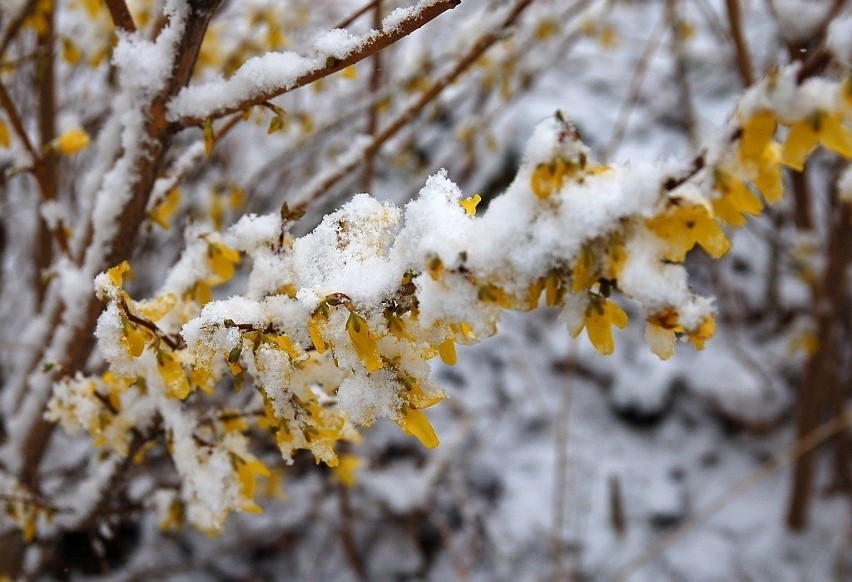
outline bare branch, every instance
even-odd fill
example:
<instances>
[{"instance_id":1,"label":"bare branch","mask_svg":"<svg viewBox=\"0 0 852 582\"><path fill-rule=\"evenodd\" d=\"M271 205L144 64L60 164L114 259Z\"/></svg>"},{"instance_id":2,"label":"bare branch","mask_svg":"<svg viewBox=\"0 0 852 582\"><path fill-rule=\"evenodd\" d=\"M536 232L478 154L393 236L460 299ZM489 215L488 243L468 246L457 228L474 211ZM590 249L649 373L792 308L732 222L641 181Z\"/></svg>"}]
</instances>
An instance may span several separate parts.
<instances>
[{"instance_id":1,"label":"bare branch","mask_svg":"<svg viewBox=\"0 0 852 582\"><path fill-rule=\"evenodd\" d=\"M459 5L462 0L438 0L437 2L411 14L390 31L375 31L369 34L361 46L344 59L337 60L331 57L319 66L308 68L301 74L279 86L258 90L257 86L248 89L255 92L235 103L213 107L201 114L181 116L174 122L177 127L199 126L208 118L216 119L263 103L263 102L319 80L365 59L414 32L447 11ZM239 75L239 70L235 75Z\"/></svg>"},{"instance_id":2,"label":"bare branch","mask_svg":"<svg viewBox=\"0 0 852 582\"><path fill-rule=\"evenodd\" d=\"M124 0L104 0L107 6L114 24L118 29L122 29L128 32L135 32L137 29L136 25L128 8Z\"/></svg>"},{"instance_id":3,"label":"bare branch","mask_svg":"<svg viewBox=\"0 0 852 582\"><path fill-rule=\"evenodd\" d=\"M363 149L360 155L348 156L343 164L334 171L313 184L301 199L299 203L310 203L321 197L332 187L352 171L363 160L375 155L385 143L407 125L430 103L472 65L494 44L505 36L501 32L513 25L520 15L534 0L518 0L498 29L483 35L456 63L451 70L433 82L420 96L391 121L389 125L377 133Z\"/></svg>"}]
</instances>

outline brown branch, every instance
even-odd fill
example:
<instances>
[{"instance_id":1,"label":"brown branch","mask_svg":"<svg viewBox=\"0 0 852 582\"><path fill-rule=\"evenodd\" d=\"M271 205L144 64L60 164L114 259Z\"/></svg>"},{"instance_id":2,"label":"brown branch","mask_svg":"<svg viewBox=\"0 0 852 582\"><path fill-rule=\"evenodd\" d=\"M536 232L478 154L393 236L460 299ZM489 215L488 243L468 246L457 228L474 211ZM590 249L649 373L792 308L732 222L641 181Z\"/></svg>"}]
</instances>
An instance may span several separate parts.
<instances>
[{"instance_id":1,"label":"brown branch","mask_svg":"<svg viewBox=\"0 0 852 582\"><path fill-rule=\"evenodd\" d=\"M0 55L4 54L12 40L16 37L26 19L36 7L37 0L28 0L27 4L21 9L6 29L5 33L1 39L0 37Z\"/></svg>"},{"instance_id":2,"label":"brown branch","mask_svg":"<svg viewBox=\"0 0 852 582\"><path fill-rule=\"evenodd\" d=\"M136 32L137 28L130 12L124 0L104 0L110 13L111 17L116 28L124 30L128 32Z\"/></svg>"},{"instance_id":3,"label":"brown branch","mask_svg":"<svg viewBox=\"0 0 852 582\"><path fill-rule=\"evenodd\" d=\"M412 103L404 110L386 127L375 135L360 157L355 157L342 165L307 192L301 203L307 204L320 198L332 187L345 177L363 160L378 153L384 144L406 126L447 87L480 58L491 46L504 37L499 31L484 34L456 63L446 74L436 80ZM517 0L514 6L501 25L499 30L502 31L510 27L520 15L534 0Z\"/></svg>"},{"instance_id":4,"label":"brown branch","mask_svg":"<svg viewBox=\"0 0 852 582\"><path fill-rule=\"evenodd\" d=\"M813 311L817 324L818 349L809 359L799 391L796 415L797 435L803 436L814 430L831 406L831 394L841 383L839 362L843 360L840 345L843 345L842 314L845 308L847 288L838 281L843 281L852 257L852 229L850 225L852 210L849 204L841 204L831 217L834 222L831 229L827 253L827 262L821 283L813 298ZM801 530L806 526L813 485L816 459L812 451L798 459L793 474L793 484L788 506L787 523L792 529Z\"/></svg>"},{"instance_id":5,"label":"brown branch","mask_svg":"<svg viewBox=\"0 0 852 582\"><path fill-rule=\"evenodd\" d=\"M207 25L221 0L192 0L184 31L176 49L169 81L164 89L154 97L147 109L148 122L139 148L123 155L134 155L130 161L134 169L130 174L131 200L124 207L116 220L118 227L113 238L107 242L107 249L99 263L90 267L101 271L130 257L140 226L145 217L145 210L151 190L173 136L172 128L166 121L165 114L167 101L189 81ZM63 354L56 367L71 374L84 368L94 345L93 327L102 309L100 301L93 294L87 298L80 298L84 303L80 316L67 334L55 334L43 353ZM23 460L19 480L30 487L38 482L38 468L55 426L39 416L19 428L25 433L19 451ZM42 389L26 395L28 406L44 408L48 395ZM16 541L3 538L0 544L0 557L16 549ZM11 556L5 562L14 566L19 557ZM56 308L50 305L51 314L54 309L60 317L64 307ZM54 372L50 378L40 378L44 380L55 379L58 374Z\"/></svg>"},{"instance_id":6,"label":"brown branch","mask_svg":"<svg viewBox=\"0 0 852 582\"><path fill-rule=\"evenodd\" d=\"M287 85L264 90L251 97L237 103L217 108L206 117L183 117L174 122L177 128L202 125L208 118L216 119L251 107L314 82L357 63L369 57L414 32L447 11L459 5L462 0L439 0L434 4L429 6L402 21L396 28L389 32L381 31L372 37L358 49L342 60L330 58L325 66L305 72Z\"/></svg>"},{"instance_id":7,"label":"brown branch","mask_svg":"<svg viewBox=\"0 0 852 582\"><path fill-rule=\"evenodd\" d=\"M144 327L150 331L173 350L177 350L185 347L183 340L179 336L177 340L158 327L155 323L148 319L137 315L131 312L125 300L121 298L120 303L124 316L130 321Z\"/></svg>"},{"instance_id":8,"label":"brown branch","mask_svg":"<svg viewBox=\"0 0 852 582\"><path fill-rule=\"evenodd\" d=\"M42 154L40 169L42 202L56 201L59 181L59 154L48 146L56 137L56 94L55 71L55 4L51 4L49 11L44 17L46 24L45 30L39 32L37 36L38 56L35 63L35 83L37 90L37 98L38 110L37 125ZM52 239L56 238L46 220L40 215L37 219L37 228L35 250L35 276L36 304L40 305L44 297L46 283L42 275L50 266L53 259ZM67 249L67 243L63 241L59 247ZM61 231L61 226L56 231Z\"/></svg>"},{"instance_id":9,"label":"brown branch","mask_svg":"<svg viewBox=\"0 0 852 582\"><path fill-rule=\"evenodd\" d=\"M736 56L736 60L743 87L747 87L753 84L754 80L752 69L752 65L742 28L742 21L739 0L725 0L730 31L734 44Z\"/></svg>"},{"instance_id":10,"label":"brown branch","mask_svg":"<svg viewBox=\"0 0 852 582\"><path fill-rule=\"evenodd\" d=\"M381 87L382 73L382 63L381 52L376 52L372 58L372 68L369 83L369 89L372 100L367 122L366 134L374 137L378 129L378 121L381 104L377 99L377 96ZM364 191L370 191L374 173L374 155L368 155L365 160L362 184ZM373 14L373 24L377 29L380 27L382 18L382 5L381 0L375 0Z\"/></svg>"}]
</instances>

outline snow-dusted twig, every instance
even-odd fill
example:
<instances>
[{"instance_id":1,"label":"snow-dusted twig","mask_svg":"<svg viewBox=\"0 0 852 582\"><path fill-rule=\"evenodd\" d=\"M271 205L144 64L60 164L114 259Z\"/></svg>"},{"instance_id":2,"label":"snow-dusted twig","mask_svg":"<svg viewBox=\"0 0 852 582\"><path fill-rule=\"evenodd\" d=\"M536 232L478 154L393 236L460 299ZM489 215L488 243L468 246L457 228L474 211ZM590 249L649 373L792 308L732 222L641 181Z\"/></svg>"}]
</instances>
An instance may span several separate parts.
<instances>
[{"instance_id":1,"label":"snow-dusted twig","mask_svg":"<svg viewBox=\"0 0 852 582\"><path fill-rule=\"evenodd\" d=\"M310 84L363 60L414 32L447 11L459 5L462 0L422 0L413 9L393 12L383 20L383 28L360 37L339 29L330 31L317 42L318 57L306 57L291 53L269 53L263 57L249 60L228 80L211 82L188 87L170 102L170 118L173 124L182 127L201 125L208 119L216 119L238 111L242 111L300 87Z\"/></svg>"}]
</instances>

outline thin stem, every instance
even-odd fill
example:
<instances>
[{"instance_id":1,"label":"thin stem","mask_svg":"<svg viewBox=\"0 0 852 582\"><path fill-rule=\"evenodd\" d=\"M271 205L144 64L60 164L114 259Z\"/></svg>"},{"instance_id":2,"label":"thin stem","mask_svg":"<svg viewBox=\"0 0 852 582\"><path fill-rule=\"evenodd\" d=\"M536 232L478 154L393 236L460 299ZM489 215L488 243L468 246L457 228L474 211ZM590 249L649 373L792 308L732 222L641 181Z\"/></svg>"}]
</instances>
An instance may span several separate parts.
<instances>
[{"instance_id":1,"label":"thin stem","mask_svg":"<svg viewBox=\"0 0 852 582\"><path fill-rule=\"evenodd\" d=\"M367 157L376 155L384 144L406 126L447 87L479 59L491 46L505 36L500 32L510 27L520 15L534 0L518 0L497 31L486 33L465 53L447 73L433 82L424 92L399 114L364 147L361 155L351 157L335 170L311 186L298 203L308 204L320 198L332 187L343 179Z\"/></svg>"},{"instance_id":2,"label":"thin stem","mask_svg":"<svg viewBox=\"0 0 852 582\"><path fill-rule=\"evenodd\" d=\"M462 0L437 0L439 1L415 13L403 21L391 31L382 31L374 35L357 50L342 60L330 59L325 66L307 71L285 85L265 89L250 97L234 103L222 105L203 117L190 116L181 118L175 123L176 127L200 126L208 119L217 119L262 103L268 100L312 83L357 63L369 57L414 32L447 11L459 5Z\"/></svg>"},{"instance_id":3,"label":"thin stem","mask_svg":"<svg viewBox=\"0 0 852 582\"><path fill-rule=\"evenodd\" d=\"M652 59L659 45L667 19L663 17L651 32L633 75L628 95L619 112L612 135L604 151L604 159L610 159L618 149L625 135L631 112L639 98L644 80Z\"/></svg>"},{"instance_id":4,"label":"thin stem","mask_svg":"<svg viewBox=\"0 0 852 582\"><path fill-rule=\"evenodd\" d=\"M765 478L804 455L835 435L852 426L852 408L847 408L844 413L824 423L792 444L709 504L692 518L661 538L647 550L629 562L615 573L613 579L621 581L626 579L653 558L666 550L687 534L705 522L719 511Z\"/></svg>"},{"instance_id":5,"label":"thin stem","mask_svg":"<svg viewBox=\"0 0 852 582\"><path fill-rule=\"evenodd\" d=\"M742 83L744 87L752 86L754 80L752 69L752 65L742 28L741 10L739 0L725 0L729 26L734 44L737 65Z\"/></svg>"},{"instance_id":6,"label":"thin stem","mask_svg":"<svg viewBox=\"0 0 852 582\"><path fill-rule=\"evenodd\" d=\"M372 100L372 105L370 109L367 123L366 134L374 137L378 129L378 121L381 104L376 98L381 87L382 71L382 63L381 52L376 52L372 58L372 68L369 83L369 90ZM375 155L368 155L365 160L364 172L363 177L362 184L364 191L370 191L374 173L374 167ZM377 29L381 26L382 16L382 5L381 0L375 0L373 10L373 25Z\"/></svg>"}]
</instances>

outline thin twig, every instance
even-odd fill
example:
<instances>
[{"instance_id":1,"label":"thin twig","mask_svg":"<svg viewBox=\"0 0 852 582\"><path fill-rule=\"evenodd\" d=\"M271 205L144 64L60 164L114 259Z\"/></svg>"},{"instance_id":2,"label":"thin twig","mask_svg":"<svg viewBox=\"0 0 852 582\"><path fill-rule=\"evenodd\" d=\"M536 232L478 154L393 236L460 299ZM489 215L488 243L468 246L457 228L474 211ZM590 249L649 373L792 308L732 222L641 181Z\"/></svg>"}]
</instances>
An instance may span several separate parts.
<instances>
[{"instance_id":1,"label":"thin twig","mask_svg":"<svg viewBox=\"0 0 852 582\"><path fill-rule=\"evenodd\" d=\"M569 363L568 368L564 371L565 385L562 390L561 401L558 415L551 420L556 428L555 444L554 487L552 496L553 512L553 522L551 536L552 580L563 580L567 579L563 561L565 551L564 528L566 513L566 502L571 493L572 478L569 478L569 460L568 455L569 423L573 391L574 387L576 354L572 344L571 352L565 357Z\"/></svg>"},{"instance_id":2,"label":"thin twig","mask_svg":"<svg viewBox=\"0 0 852 582\"><path fill-rule=\"evenodd\" d=\"M625 580L654 557L662 553L687 534L706 521L731 502L739 497L763 479L799 458L838 433L852 426L852 408L847 408L844 413L824 423L785 449L704 508L688 521L661 538L647 550L630 561L616 572L613 578L617 580Z\"/></svg>"},{"instance_id":3,"label":"thin twig","mask_svg":"<svg viewBox=\"0 0 852 582\"><path fill-rule=\"evenodd\" d=\"M391 121L389 125L375 135L363 149L359 155L345 156L345 161L334 171L323 177L309 187L304 195L300 197L299 203L309 204L320 198L332 187L345 177L365 159L369 156L374 156L388 140L406 126L447 87L478 60L480 56L499 40L505 37L503 32L512 25L520 15L534 0L518 0L497 30L485 34L466 52L446 74L436 80L415 100Z\"/></svg>"},{"instance_id":4,"label":"thin twig","mask_svg":"<svg viewBox=\"0 0 852 582\"><path fill-rule=\"evenodd\" d=\"M376 98L381 87L382 71L382 63L381 52L377 52L372 58L372 68L369 83L369 90L373 102L369 112L367 123L366 134L374 137L378 129L378 121L381 104ZM364 191L370 191L374 172L374 167L375 155L368 155L365 160L362 184ZM373 23L376 28L380 27L382 18L382 5L381 0L374 1L373 16Z\"/></svg>"},{"instance_id":5,"label":"thin twig","mask_svg":"<svg viewBox=\"0 0 852 582\"><path fill-rule=\"evenodd\" d=\"M381 2L381 0L370 0L369 2L334 27L338 29L342 29L346 28Z\"/></svg>"},{"instance_id":6,"label":"thin twig","mask_svg":"<svg viewBox=\"0 0 852 582\"><path fill-rule=\"evenodd\" d=\"M632 78L628 95L619 112L612 135L604 151L604 159L610 159L618 149L625 135L631 111L639 98L644 80L652 59L659 45L667 19L663 16L653 30L647 41Z\"/></svg>"},{"instance_id":7,"label":"thin twig","mask_svg":"<svg viewBox=\"0 0 852 582\"><path fill-rule=\"evenodd\" d=\"M734 44L737 65L742 83L744 87L752 86L754 80L751 60L742 29L741 8L738 0L725 0L729 26Z\"/></svg>"},{"instance_id":8,"label":"thin twig","mask_svg":"<svg viewBox=\"0 0 852 582\"><path fill-rule=\"evenodd\" d=\"M178 127L200 126L208 119L217 119L262 103L273 98L310 84L357 63L402 39L425 25L445 12L454 8L460 4L462 0L440 0L436 3L416 12L401 22L392 30L379 32L373 35L359 48L343 59L329 59L325 66L307 71L285 85L265 89L250 97L235 103L220 106L203 117L188 116L178 119L174 125Z\"/></svg>"},{"instance_id":9,"label":"thin twig","mask_svg":"<svg viewBox=\"0 0 852 582\"><path fill-rule=\"evenodd\" d=\"M690 145L696 147L699 143L697 120L692 100L691 91L687 70L683 39L680 32L682 23L678 10L678 0L666 0L666 17L669 24L671 35L671 50L674 63L675 75L678 87L678 93L679 107L683 115Z\"/></svg>"},{"instance_id":10,"label":"thin twig","mask_svg":"<svg viewBox=\"0 0 852 582\"><path fill-rule=\"evenodd\" d=\"M16 15L7 28L2 38L0 38L0 57L4 54L12 40L16 37L26 19L36 7L37 0L28 0L27 2Z\"/></svg>"}]
</instances>

